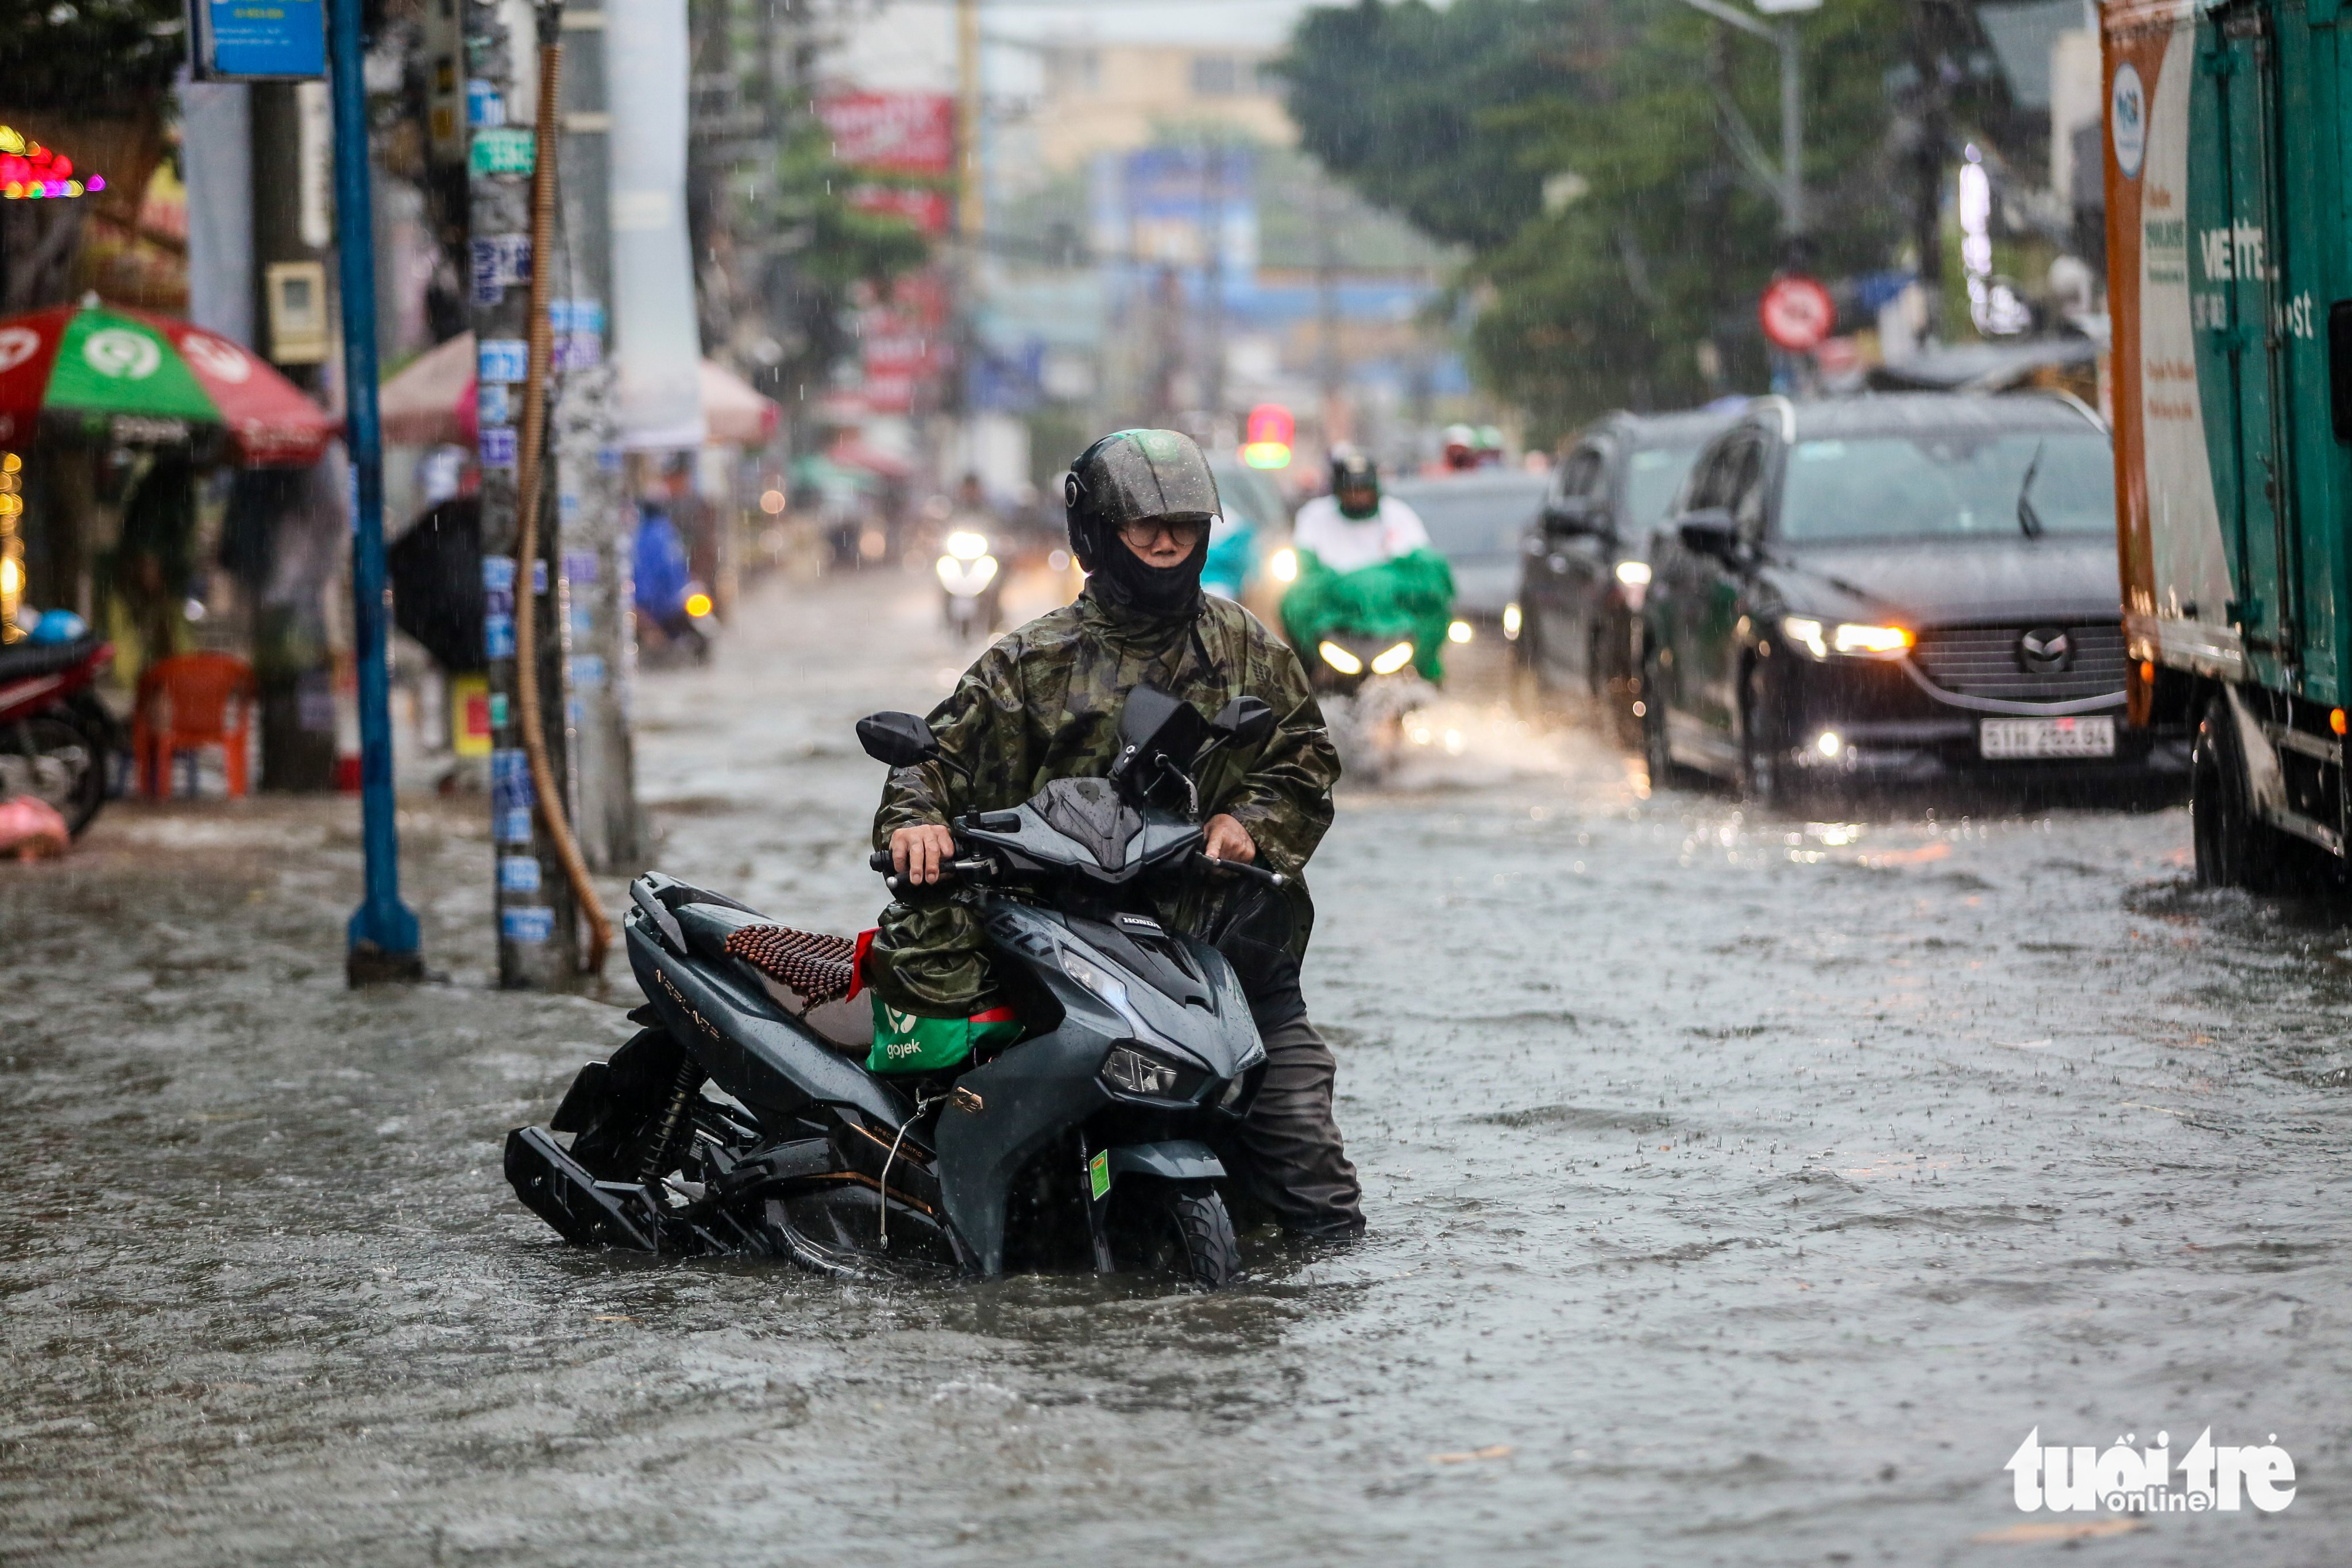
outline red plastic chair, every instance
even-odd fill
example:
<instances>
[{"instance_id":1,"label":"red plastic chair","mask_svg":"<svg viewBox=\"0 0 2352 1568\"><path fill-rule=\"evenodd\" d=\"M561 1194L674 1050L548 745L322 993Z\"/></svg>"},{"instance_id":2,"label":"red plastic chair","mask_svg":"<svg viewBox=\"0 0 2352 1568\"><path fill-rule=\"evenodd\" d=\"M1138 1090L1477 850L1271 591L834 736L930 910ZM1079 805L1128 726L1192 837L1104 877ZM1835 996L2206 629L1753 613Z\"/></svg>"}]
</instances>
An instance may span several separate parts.
<instances>
[{"instance_id":1,"label":"red plastic chair","mask_svg":"<svg viewBox=\"0 0 2352 1568\"><path fill-rule=\"evenodd\" d=\"M255 700L255 678L249 663L226 654L203 652L169 657L148 667L139 678L133 723L133 753L142 792L152 799L168 795L174 756L215 744L223 748L228 795L244 797L248 784L248 741Z\"/></svg>"}]
</instances>

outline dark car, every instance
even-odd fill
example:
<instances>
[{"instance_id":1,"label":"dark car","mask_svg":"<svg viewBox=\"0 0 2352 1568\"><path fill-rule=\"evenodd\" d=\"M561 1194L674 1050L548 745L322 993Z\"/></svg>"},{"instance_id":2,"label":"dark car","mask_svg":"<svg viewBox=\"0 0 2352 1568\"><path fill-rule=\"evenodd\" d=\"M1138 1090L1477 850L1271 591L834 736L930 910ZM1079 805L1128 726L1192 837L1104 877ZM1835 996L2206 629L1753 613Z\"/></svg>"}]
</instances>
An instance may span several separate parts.
<instances>
[{"instance_id":1,"label":"dark car","mask_svg":"<svg viewBox=\"0 0 2352 1568\"><path fill-rule=\"evenodd\" d=\"M1489 468L1448 477L1402 479L1386 484L1387 493L1410 504L1427 527L1433 551L1447 561L1455 584L1455 615L1465 621L1499 626L1516 591L1519 541L1541 503L1549 482L1546 475L1508 468Z\"/></svg>"},{"instance_id":2,"label":"dark car","mask_svg":"<svg viewBox=\"0 0 2352 1568\"><path fill-rule=\"evenodd\" d=\"M1647 555L1652 531L1664 523L1698 452L1738 416L1727 411L1658 415L1611 414L1585 428L1557 468L1541 510L1522 538L1517 616L1505 612L1505 634L1515 638L1519 661L1546 689L1580 689L1598 696L1615 690L1629 703L1638 668L1639 617L1650 573Z\"/></svg>"},{"instance_id":3,"label":"dark car","mask_svg":"<svg viewBox=\"0 0 2352 1568\"><path fill-rule=\"evenodd\" d=\"M1806 404L1761 399L1698 458L1675 525L1658 534L1643 614L1643 730L1654 780L1677 763L1738 779L1745 793L1765 801L1784 798L1798 783L1916 780L1954 773L2035 777L2141 774L2186 769L2185 737L2125 727L2126 665L2120 615L2111 448L2105 426L2073 398L1917 394Z\"/></svg>"}]
</instances>

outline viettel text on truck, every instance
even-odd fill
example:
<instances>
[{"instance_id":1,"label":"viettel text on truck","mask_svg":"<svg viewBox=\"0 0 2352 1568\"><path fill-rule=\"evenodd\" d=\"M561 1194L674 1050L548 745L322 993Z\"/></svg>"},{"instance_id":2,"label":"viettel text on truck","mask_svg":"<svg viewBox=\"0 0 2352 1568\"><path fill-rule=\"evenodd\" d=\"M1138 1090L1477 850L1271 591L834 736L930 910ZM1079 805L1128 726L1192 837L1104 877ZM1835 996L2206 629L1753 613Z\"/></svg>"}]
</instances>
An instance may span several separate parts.
<instances>
[{"instance_id":1,"label":"viettel text on truck","mask_svg":"<svg viewBox=\"0 0 2352 1568\"><path fill-rule=\"evenodd\" d=\"M2196 723L2191 789L2198 877L2205 882L2263 886L2292 862L2341 862L2348 837L2344 742L2352 689L2347 534L2352 529L2352 216L2345 138L2352 126L2352 9L2335 0L2248 0L2215 6L2110 0L2103 8L2114 404L2123 596L2135 723Z\"/></svg>"}]
</instances>

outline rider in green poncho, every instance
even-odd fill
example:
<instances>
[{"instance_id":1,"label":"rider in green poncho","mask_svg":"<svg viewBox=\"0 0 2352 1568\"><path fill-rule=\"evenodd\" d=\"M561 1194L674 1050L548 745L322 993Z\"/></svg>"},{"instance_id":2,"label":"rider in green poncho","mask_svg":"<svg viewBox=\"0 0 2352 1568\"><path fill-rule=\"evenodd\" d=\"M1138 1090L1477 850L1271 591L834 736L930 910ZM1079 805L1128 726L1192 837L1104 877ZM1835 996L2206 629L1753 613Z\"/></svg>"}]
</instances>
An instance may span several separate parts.
<instances>
[{"instance_id":1,"label":"rider in green poncho","mask_svg":"<svg viewBox=\"0 0 2352 1568\"><path fill-rule=\"evenodd\" d=\"M1332 493L1301 506L1293 527L1299 576L1282 602L1281 616L1293 646L1306 651L1334 633L1410 638L1414 648L1413 668L1432 683L1443 679L1441 653L1446 639L1454 588L1449 567L1431 548L1424 523L1407 503L1381 493L1376 467L1362 453L1342 446L1331 454Z\"/></svg>"}]
</instances>

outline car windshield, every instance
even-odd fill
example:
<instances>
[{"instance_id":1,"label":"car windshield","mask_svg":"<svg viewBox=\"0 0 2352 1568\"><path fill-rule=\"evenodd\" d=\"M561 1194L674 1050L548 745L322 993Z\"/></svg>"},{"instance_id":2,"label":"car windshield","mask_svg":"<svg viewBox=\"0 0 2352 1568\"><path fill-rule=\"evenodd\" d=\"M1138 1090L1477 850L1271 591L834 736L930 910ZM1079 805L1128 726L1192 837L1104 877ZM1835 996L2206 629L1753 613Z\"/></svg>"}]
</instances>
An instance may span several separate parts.
<instances>
[{"instance_id":1,"label":"car windshield","mask_svg":"<svg viewBox=\"0 0 2352 1568\"><path fill-rule=\"evenodd\" d=\"M1664 521L1667 511L1699 451L1697 445L1657 447L1635 451L1630 458L1625 483L1625 512L1628 537L1644 536L1648 529Z\"/></svg>"},{"instance_id":2,"label":"car windshield","mask_svg":"<svg viewBox=\"0 0 2352 1568\"><path fill-rule=\"evenodd\" d=\"M1853 539L2112 535L2115 526L2111 448L2105 437L2088 430L1948 433L1801 441L1790 454L1780 510L1780 537L1794 542Z\"/></svg>"},{"instance_id":3,"label":"car windshield","mask_svg":"<svg viewBox=\"0 0 2352 1568\"><path fill-rule=\"evenodd\" d=\"M1541 502L1547 483L1541 476L1525 476L1521 484L1489 480L1442 481L1395 491L1423 520L1434 552L1452 563L1516 556L1520 534Z\"/></svg>"}]
</instances>

